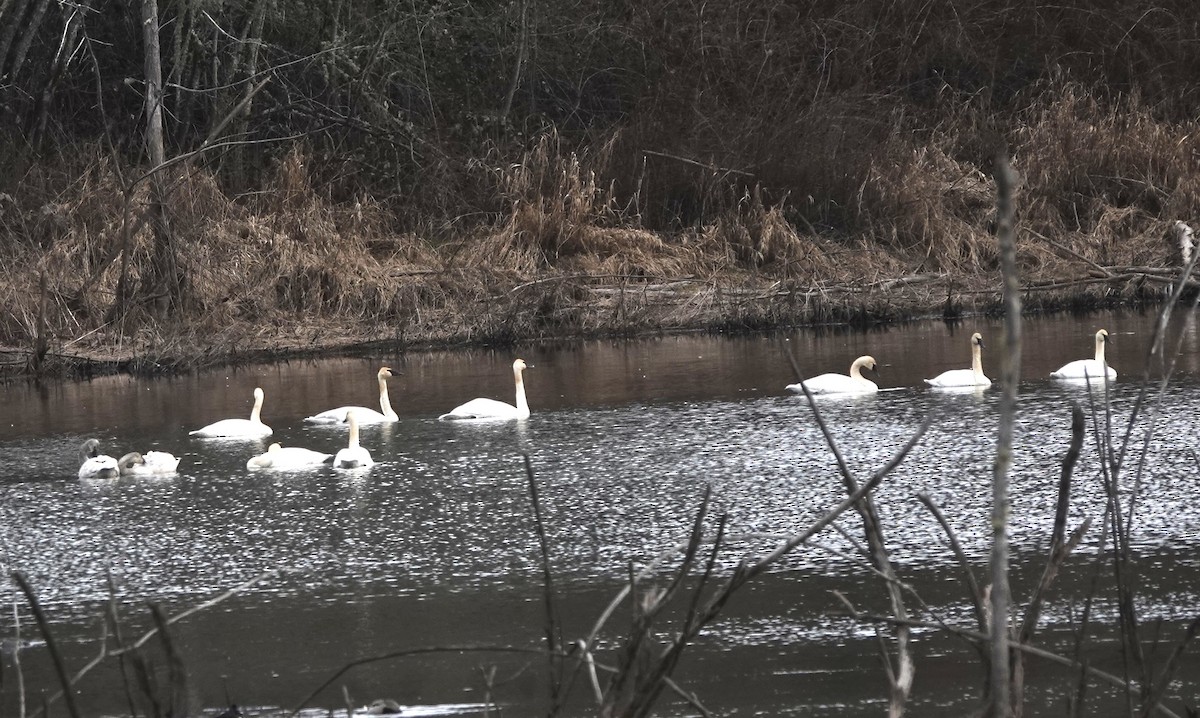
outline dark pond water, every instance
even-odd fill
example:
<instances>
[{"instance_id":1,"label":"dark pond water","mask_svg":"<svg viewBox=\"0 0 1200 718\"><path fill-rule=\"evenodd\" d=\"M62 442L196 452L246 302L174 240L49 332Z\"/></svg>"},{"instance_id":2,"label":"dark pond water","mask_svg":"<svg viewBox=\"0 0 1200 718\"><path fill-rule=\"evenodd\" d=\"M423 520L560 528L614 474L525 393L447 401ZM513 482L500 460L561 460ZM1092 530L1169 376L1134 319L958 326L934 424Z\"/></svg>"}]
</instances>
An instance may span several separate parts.
<instances>
[{"instance_id":1,"label":"dark pond water","mask_svg":"<svg viewBox=\"0 0 1200 718\"><path fill-rule=\"evenodd\" d=\"M786 338L807 372L842 371L860 354L873 354L881 366L879 395L818 401L852 469L864 478L893 454L928 415L935 420L927 436L876 494L897 572L928 604L912 613L973 627L960 574L942 533L915 495L927 490L945 510L978 574L984 575L989 547L990 480L999 390L949 394L926 389L921 378L969 365L971 331L985 335L984 370L995 379L999 326L981 319L952 328L933 322L864 332L802 332L770 337L674 337L626 342L584 342L522 349L532 415L527 421L474 425L438 423L437 415L476 395L512 400L511 352L423 353L273 364L160 380L105 378L83 383L1 386L0 557L6 570L23 570L38 593L71 672L97 655L110 574L127 638L150 628L149 602L176 614L268 571L277 571L239 594L176 623L170 634L187 670L187 709L198 715L234 701L259 714L290 708L348 662L393 651L466 645L539 648L545 635L540 554L520 451L528 451L535 467L564 639L584 638L628 577L687 535L706 484L713 487L713 516L726 514L729 533L786 535L803 529L845 496L836 468L805 401L782 391L795 378L779 347ZM883 587L857 558L855 544L830 529L741 591L684 657L675 679L717 715L873 716L883 714L887 693L872 627L846 617L832 591L840 591L865 610L885 611ZM1013 474L1012 543L1016 602L1022 606L1042 568L1072 400L1086 401L1086 388L1049 381L1048 373L1070 359L1091 357L1093 332L1104 326L1114 335L1107 358L1120 374L1112 389L1112 423L1123 430L1138 388L1154 317L1130 313L1028 320ZM1190 316L1171 332L1184 338L1177 376L1157 406L1132 524L1139 569L1138 607L1160 663L1200 607L1200 482L1195 455L1200 398L1200 336ZM528 654L441 651L353 668L312 701L313 716L358 705L386 696L408 707L407 715L481 715L490 701L511 717L545 713L545 660ZM1074 651L1073 621L1099 575L1088 660L1119 673L1108 568L1097 569L1103 500L1090 418L1069 518L1071 528L1090 517L1095 523L1051 592L1038 643L1065 656ZM362 428L362 441L379 463L368 470L246 471L245 461L272 441L331 452L345 445L345 428L306 426L303 417L343 404L376 405L375 372L385 364L405 373L389 382L399 423ZM975 704L983 676L972 647L935 631L917 632L912 715L961 716ZM29 706L58 686L43 643L14 587L7 586L0 622L4 666L0 715L18 715L17 658ZM177 475L79 481L77 448L87 437L99 438L110 455L157 449L182 457ZM256 385L267 392L263 418L275 431L269 441L213 441L189 437L187 431L220 418L247 416ZM130 714L116 661L108 661L82 680L78 697L88 716ZM1030 713L1059 715L1073 684L1069 671L1031 661ZM1177 713L1200 692L1200 665L1193 647L1170 694ZM769 538L741 538L719 555L719 573L775 546ZM623 603L600 636L603 663L628 628L629 606ZM571 714L595 713L583 679L572 685ZM1115 706L1112 692L1093 684L1088 695L1093 714ZM665 697L659 713L686 716L695 712ZM838 525L861 542L861 524L847 513ZM160 642L152 641L156 665L165 671Z\"/></svg>"}]
</instances>

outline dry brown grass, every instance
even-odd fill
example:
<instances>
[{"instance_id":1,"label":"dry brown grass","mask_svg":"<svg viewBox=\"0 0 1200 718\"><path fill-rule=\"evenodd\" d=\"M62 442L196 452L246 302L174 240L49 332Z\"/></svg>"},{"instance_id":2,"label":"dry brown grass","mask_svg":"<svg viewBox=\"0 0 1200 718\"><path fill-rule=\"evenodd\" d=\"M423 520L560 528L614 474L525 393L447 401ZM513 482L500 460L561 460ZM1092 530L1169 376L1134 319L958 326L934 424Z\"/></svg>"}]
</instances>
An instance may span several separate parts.
<instances>
[{"instance_id":1,"label":"dry brown grass","mask_svg":"<svg viewBox=\"0 0 1200 718\"><path fill-rule=\"evenodd\" d=\"M334 203L313 186L303 145L285 153L263 191L241 200L228 196L210 173L192 168L169 178L169 210L181 272L187 279L184 315L165 320L153 297L136 291L152 263L153 236L139 224L124 255L122 176L98 148L29 171L28 190L19 198L0 198L0 259L10 280L0 286L0 331L9 346L31 346L43 323L55 350L113 356L224 355L255 346L302 351L379 339L407 344L515 340L552 336L703 327L761 328L801 322L864 321L935 313L961 288L971 289L954 303L969 310L987 310L996 257L991 229L994 189L987 168L962 153L976 122L965 115L932 141L895 124L868 164L853 203L835 202L858 232L811 222L830 213L812 194L795 198L740 179L707 189L705 220L666 233L642 226L637 197L622 193L612 178L619 133L589 149L574 149L555 133L544 134L517 162L496 168L490 177L504 213L462 228L455 240L434 242L402 226L392 209L365 195ZM1010 136L1020 184L1021 225L1103 265L1169 266L1175 254L1166 230L1175 217L1192 217L1200 208L1200 183L1188 163L1199 149L1195 126L1162 122L1133 98L1111 108L1069 88L1030 106L1027 123ZM1089 267L1031 235L1020 244L1023 270L1030 281L1079 277ZM1089 287L1035 298L1039 306L1131 296L1134 289ZM135 289L132 301L109 323L122 269ZM134 217L146 204L141 186L130 199ZM911 286L886 281L921 274Z\"/></svg>"},{"instance_id":2,"label":"dry brown grass","mask_svg":"<svg viewBox=\"0 0 1200 718\"><path fill-rule=\"evenodd\" d=\"M897 131L889 141L864 184L859 207L869 235L883 246L891 246L905 256L920 258L922 269L975 273L987 271L995 267L997 257L994 240L987 231L994 212L994 184L979 166L955 160L943 148L917 144Z\"/></svg>"},{"instance_id":3,"label":"dry brown grass","mask_svg":"<svg viewBox=\"0 0 1200 718\"><path fill-rule=\"evenodd\" d=\"M1200 215L1200 182L1195 171L1195 158L1200 152L1200 126L1194 121L1183 123L1161 121L1133 95L1110 107L1098 103L1075 86L1067 85L1058 92L1048 94L1030 110L1030 122L1016 133L1016 165L1024 175L1022 222L1101 264L1159 266L1171 263L1174 249L1165 238L1175 219L1192 219Z\"/></svg>"}]
</instances>

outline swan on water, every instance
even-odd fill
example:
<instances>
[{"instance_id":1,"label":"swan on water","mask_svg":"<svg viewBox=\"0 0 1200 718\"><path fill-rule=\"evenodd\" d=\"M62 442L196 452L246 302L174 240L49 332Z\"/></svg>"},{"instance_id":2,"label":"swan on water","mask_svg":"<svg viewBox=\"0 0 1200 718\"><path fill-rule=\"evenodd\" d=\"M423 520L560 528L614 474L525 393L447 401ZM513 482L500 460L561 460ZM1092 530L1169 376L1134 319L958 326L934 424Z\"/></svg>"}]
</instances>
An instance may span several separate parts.
<instances>
[{"instance_id":1,"label":"swan on water","mask_svg":"<svg viewBox=\"0 0 1200 718\"><path fill-rule=\"evenodd\" d=\"M137 452L131 452L124 455L117 461L121 475L164 475L176 472L180 459L169 453L157 451L149 451L144 454Z\"/></svg>"},{"instance_id":2,"label":"swan on water","mask_svg":"<svg viewBox=\"0 0 1200 718\"><path fill-rule=\"evenodd\" d=\"M339 450L334 458L333 462L334 468L350 469L355 468L368 467L375 464L368 450L359 445L359 430L356 413L353 409L347 412L346 420L349 425L348 447Z\"/></svg>"},{"instance_id":3,"label":"swan on water","mask_svg":"<svg viewBox=\"0 0 1200 718\"><path fill-rule=\"evenodd\" d=\"M365 712L369 715L396 715L403 713L403 708L397 701L389 699L376 699L367 707Z\"/></svg>"},{"instance_id":4,"label":"swan on water","mask_svg":"<svg viewBox=\"0 0 1200 718\"><path fill-rule=\"evenodd\" d=\"M267 452L253 457L247 461L247 469L264 469L287 470L312 468L331 463L334 455L299 447L283 447L278 443L272 443L268 448Z\"/></svg>"},{"instance_id":5,"label":"swan on water","mask_svg":"<svg viewBox=\"0 0 1200 718\"><path fill-rule=\"evenodd\" d=\"M381 411L359 406L346 406L328 410L304 419L306 423L323 424L340 424L346 422L347 411L353 409L359 424L374 424L395 422L399 421L399 417L392 407L390 403L386 378L395 374L390 368L385 366L379 369L377 376L379 391L379 399Z\"/></svg>"},{"instance_id":6,"label":"swan on water","mask_svg":"<svg viewBox=\"0 0 1200 718\"><path fill-rule=\"evenodd\" d=\"M802 384L811 394L874 393L878 391L878 386L872 381L863 377L861 372L864 368L874 373L876 365L875 359L870 356L863 356L856 359L852 364L849 371L849 375L834 373L828 373L807 379L800 383L788 385L786 389L793 392L803 394Z\"/></svg>"},{"instance_id":7,"label":"swan on water","mask_svg":"<svg viewBox=\"0 0 1200 718\"><path fill-rule=\"evenodd\" d=\"M249 419L224 419L190 432L190 435L205 438L262 438L272 434L272 429L261 421L260 415L264 399L264 391L260 388L255 388L254 393L255 400Z\"/></svg>"},{"instance_id":8,"label":"swan on water","mask_svg":"<svg viewBox=\"0 0 1200 718\"><path fill-rule=\"evenodd\" d=\"M982 367L982 354L983 340L981 334L977 332L971 336L972 356L972 369L966 369L948 370L931 379L923 380L929 385L935 387L969 387L973 386L986 387L991 385L991 380L984 375Z\"/></svg>"},{"instance_id":9,"label":"swan on water","mask_svg":"<svg viewBox=\"0 0 1200 718\"><path fill-rule=\"evenodd\" d=\"M1083 380L1090 379L1098 381L1105 377L1111 380L1116 380L1116 371L1105 363L1105 346L1109 339L1109 334L1105 329L1101 329L1095 333L1095 359L1086 359L1071 361L1049 375L1058 379L1072 379Z\"/></svg>"},{"instance_id":10,"label":"swan on water","mask_svg":"<svg viewBox=\"0 0 1200 718\"><path fill-rule=\"evenodd\" d=\"M521 359L516 359L512 366L514 375L516 406L488 398L477 398L467 402L440 416L439 420L522 419L529 417L530 413L526 397L522 373L527 367L526 363Z\"/></svg>"},{"instance_id":11,"label":"swan on water","mask_svg":"<svg viewBox=\"0 0 1200 718\"><path fill-rule=\"evenodd\" d=\"M98 449L100 442L95 437L85 441L80 448L81 465L78 472L78 478L115 478L120 474L117 460L110 456L100 454Z\"/></svg>"}]
</instances>

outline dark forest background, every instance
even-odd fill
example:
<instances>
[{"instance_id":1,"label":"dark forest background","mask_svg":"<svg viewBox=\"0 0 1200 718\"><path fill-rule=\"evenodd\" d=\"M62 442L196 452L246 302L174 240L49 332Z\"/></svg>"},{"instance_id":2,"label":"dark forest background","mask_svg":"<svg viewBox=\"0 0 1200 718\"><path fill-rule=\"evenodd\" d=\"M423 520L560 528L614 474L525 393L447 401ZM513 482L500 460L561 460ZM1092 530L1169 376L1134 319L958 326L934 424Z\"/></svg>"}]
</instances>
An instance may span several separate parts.
<instances>
[{"instance_id":1,"label":"dark forest background","mask_svg":"<svg viewBox=\"0 0 1200 718\"><path fill-rule=\"evenodd\" d=\"M10 340L78 335L99 327L127 336L189 316L191 325L286 323L289 313L415 326L419 308L471 315L470 302L547 273L621 277L769 277L774 281L858 283L925 273L984 278L995 275L993 160L1007 152L1018 172L1023 269L1029 278L1071 274L1074 254L1105 266L1158 266L1172 261L1169 225L1195 216L1200 199L1196 118L1200 89L1200 15L1193 2L1045 2L1037 0L834 2L552 0L371 2L0 0L0 255L10 279L5 298L24 308L0 319L0 332ZM156 160L149 108L161 108L161 158Z\"/></svg>"}]
</instances>

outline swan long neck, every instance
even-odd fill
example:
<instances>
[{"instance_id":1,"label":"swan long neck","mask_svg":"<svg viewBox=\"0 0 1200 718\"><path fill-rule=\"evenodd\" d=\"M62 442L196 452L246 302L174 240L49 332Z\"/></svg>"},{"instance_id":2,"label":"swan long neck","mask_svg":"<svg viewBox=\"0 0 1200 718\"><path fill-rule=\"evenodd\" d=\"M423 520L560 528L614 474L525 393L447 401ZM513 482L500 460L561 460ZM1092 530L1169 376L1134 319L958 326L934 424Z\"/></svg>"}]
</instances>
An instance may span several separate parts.
<instances>
[{"instance_id":1,"label":"swan long neck","mask_svg":"<svg viewBox=\"0 0 1200 718\"><path fill-rule=\"evenodd\" d=\"M1095 361L1101 364L1105 364L1105 339L1104 335L1097 333L1095 340Z\"/></svg>"},{"instance_id":2,"label":"swan long neck","mask_svg":"<svg viewBox=\"0 0 1200 718\"><path fill-rule=\"evenodd\" d=\"M348 417L349 429L348 448L353 449L359 448L359 428L357 419L353 412L349 412Z\"/></svg>"},{"instance_id":3,"label":"swan long neck","mask_svg":"<svg viewBox=\"0 0 1200 718\"><path fill-rule=\"evenodd\" d=\"M864 379L861 373L862 364L861 360L855 360L852 364L849 371L849 377L856 379Z\"/></svg>"},{"instance_id":4,"label":"swan long neck","mask_svg":"<svg viewBox=\"0 0 1200 718\"><path fill-rule=\"evenodd\" d=\"M264 399L263 394L260 392L255 394L255 401L250 416L250 422L257 424L262 423L260 417Z\"/></svg>"},{"instance_id":5,"label":"swan long neck","mask_svg":"<svg viewBox=\"0 0 1200 718\"><path fill-rule=\"evenodd\" d=\"M523 379L522 369L518 368L514 368L514 374L516 407L519 412L525 415L529 415L529 409Z\"/></svg>"},{"instance_id":6,"label":"swan long neck","mask_svg":"<svg viewBox=\"0 0 1200 718\"><path fill-rule=\"evenodd\" d=\"M396 416L395 412L390 404L390 400L386 378L386 375L381 373L378 377L380 397L380 402L381 412L386 416L390 418Z\"/></svg>"},{"instance_id":7,"label":"swan long neck","mask_svg":"<svg viewBox=\"0 0 1200 718\"><path fill-rule=\"evenodd\" d=\"M973 341L972 346L972 370L976 376L983 376L981 345Z\"/></svg>"}]
</instances>

